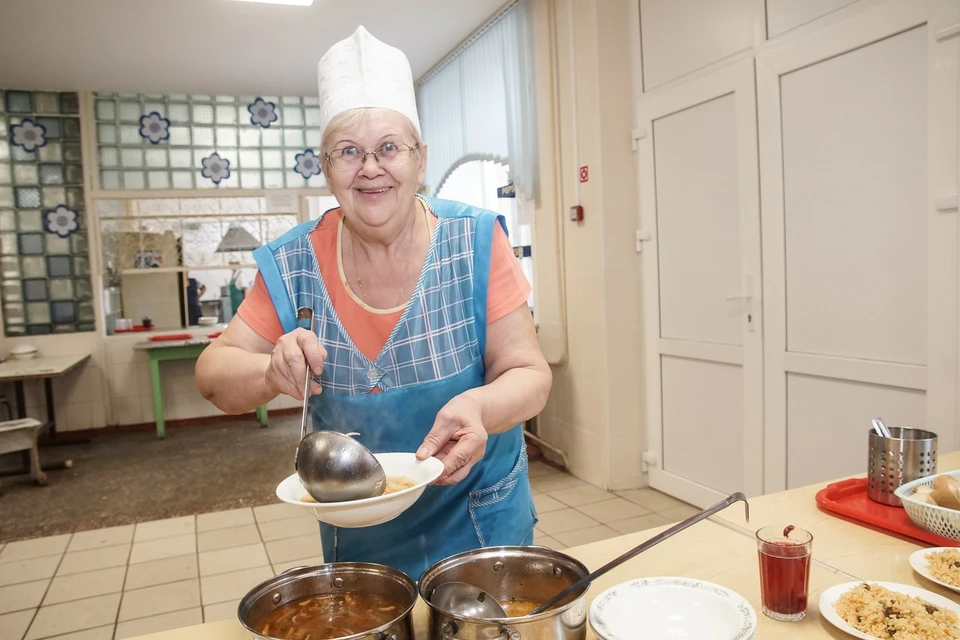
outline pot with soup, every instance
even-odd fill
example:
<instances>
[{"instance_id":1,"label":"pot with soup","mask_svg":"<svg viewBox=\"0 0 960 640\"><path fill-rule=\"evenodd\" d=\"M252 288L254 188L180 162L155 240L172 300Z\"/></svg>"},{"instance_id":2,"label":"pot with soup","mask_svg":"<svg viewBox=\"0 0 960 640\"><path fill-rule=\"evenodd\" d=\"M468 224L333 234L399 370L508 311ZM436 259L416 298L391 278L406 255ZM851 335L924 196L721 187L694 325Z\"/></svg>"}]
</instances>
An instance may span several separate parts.
<instances>
[{"instance_id":1,"label":"pot with soup","mask_svg":"<svg viewBox=\"0 0 960 640\"><path fill-rule=\"evenodd\" d=\"M316 566L291 569L254 587L241 601L238 611L240 622L254 637L263 640L338 640L345 637L354 640L414 640L411 612L417 600L417 590L414 581L401 572L385 566L368 563L334 563Z\"/></svg>"},{"instance_id":2,"label":"pot with soup","mask_svg":"<svg viewBox=\"0 0 960 640\"><path fill-rule=\"evenodd\" d=\"M588 575L588 567L568 555L543 547L488 547L465 552L444 559L427 569L419 579L419 592L429 609L430 640L487 640L491 639L554 640L584 640L586 636L586 612L585 601L586 587L549 611L533 616L526 616L544 601ZM432 593L439 585L450 581L459 581L474 585L496 598L507 614L507 618L495 621L455 617L431 604Z\"/></svg>"}]
</instances>

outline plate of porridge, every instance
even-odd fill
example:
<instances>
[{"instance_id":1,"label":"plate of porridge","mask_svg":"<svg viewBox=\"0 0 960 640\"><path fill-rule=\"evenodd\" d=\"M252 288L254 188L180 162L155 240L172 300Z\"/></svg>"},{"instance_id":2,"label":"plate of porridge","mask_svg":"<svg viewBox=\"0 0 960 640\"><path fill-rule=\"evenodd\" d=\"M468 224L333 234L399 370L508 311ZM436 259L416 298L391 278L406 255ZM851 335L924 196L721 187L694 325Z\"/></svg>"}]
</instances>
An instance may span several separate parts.
<instances>
[{"instance_id":1,"label":"plate of porridge","mask_svg":"<svg viewBox=\"0 0 960 640\"><path fill-rule=\"evenodd\" d=\"M819 600L819 607L822 617L842 631L863 640L948 640L960 638L960 606L941 596L918 587L886 582L851 582L833 586L822 593Z\"/></svg>"},{"instance_id":2,"label":"plate of porridge","mask_svg":"<svg viewBox=\"0 0 960 640\"><path fill-rule=\"evenodd\" d=\"M960 548L952 547L938 547L919 550L910 555L909 561L913 569L923 577L944 587L960 593Z\"/></svg>"}]
</instances>

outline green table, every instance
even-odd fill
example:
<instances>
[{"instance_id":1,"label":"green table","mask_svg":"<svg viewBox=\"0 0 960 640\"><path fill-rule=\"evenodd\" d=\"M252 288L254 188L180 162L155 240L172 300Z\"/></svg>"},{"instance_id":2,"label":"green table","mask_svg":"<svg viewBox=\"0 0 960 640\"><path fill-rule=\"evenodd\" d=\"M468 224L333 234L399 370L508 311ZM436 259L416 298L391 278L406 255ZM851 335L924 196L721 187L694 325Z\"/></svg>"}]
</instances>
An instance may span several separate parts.
<instances>
[{"instance_id":1,"label":"green table","mask_svg":"<svg viewBox=\"0 0 960 640\"><path fill-rule=\"evenodd\" d=\"M161 439L165 438L165 431L164 414L159 365L162 361L197 359L201 353L213 340L206 337L198 337L193 339L162 341L148 341L135 344L135 349L147 351L150 362L152 388L157 437ZM268 427L268 407L264 404L256 408L256 416L262 427Z\"/></svg>"}]
</instances>

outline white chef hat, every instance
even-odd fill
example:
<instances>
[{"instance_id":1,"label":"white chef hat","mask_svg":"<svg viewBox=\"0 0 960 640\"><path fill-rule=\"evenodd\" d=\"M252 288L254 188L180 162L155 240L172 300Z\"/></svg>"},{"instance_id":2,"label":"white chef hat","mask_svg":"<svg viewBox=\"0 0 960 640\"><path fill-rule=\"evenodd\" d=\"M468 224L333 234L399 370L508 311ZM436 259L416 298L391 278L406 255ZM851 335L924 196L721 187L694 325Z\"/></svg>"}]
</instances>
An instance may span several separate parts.
<instances>
[{"instance_id":1,"label":"white chef hat","mask_svg":"<svg viewBox=\"0 0 960 640\"><path fill-rule=\"evenodd\" d=\"M419 135L420 129L412 72L408 59L401 51L382 42L371 34L361 25L352 36L331 46L319 63L318 67L321 132L325 131L333 118L346 111L359 108L384 108L398 112L409 119Z\"/></svg>"}]
</instances>

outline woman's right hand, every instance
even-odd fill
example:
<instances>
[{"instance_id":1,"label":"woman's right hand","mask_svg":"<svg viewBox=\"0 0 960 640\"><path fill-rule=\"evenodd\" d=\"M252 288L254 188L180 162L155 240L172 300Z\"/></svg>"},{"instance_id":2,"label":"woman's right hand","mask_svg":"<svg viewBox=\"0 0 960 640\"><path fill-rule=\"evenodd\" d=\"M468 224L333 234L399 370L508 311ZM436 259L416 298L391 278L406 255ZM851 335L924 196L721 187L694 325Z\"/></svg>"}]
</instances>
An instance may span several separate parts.
<instances>
[{"instance_id":1,"label":"woman's right hand","mask_svg":"<svg viewBox=\"0 0 960 640\"><path fill-rule=\"evenodd\" d=\"M298 328L280 337L271 353L270 362L264 374L265 382L271 389L299 400L303 400L303 391L308 364L314 377L322 372L327 353L320 344L317 336L310 330ZM309 394L313 395L321 393L321 385L311 379Z\"/></svg>"}]
</instances>

